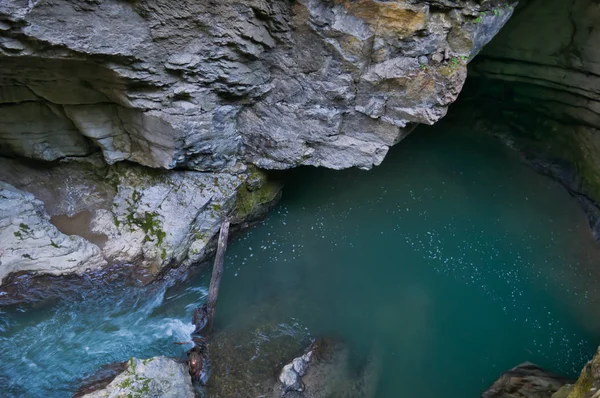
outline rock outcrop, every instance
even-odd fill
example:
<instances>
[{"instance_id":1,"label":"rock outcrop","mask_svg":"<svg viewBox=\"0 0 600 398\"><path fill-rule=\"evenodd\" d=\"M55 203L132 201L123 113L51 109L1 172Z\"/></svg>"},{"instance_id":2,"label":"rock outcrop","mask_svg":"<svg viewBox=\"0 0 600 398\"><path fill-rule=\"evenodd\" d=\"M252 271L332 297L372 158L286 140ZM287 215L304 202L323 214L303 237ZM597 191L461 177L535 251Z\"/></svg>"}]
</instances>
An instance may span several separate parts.
<instances>
[{"instance_id":1,"label":"rock outcrop","mask_svg":"<svg viewBox=\"0 0 600 398\"><path fill-rule=\"evenodd\" d=\"M173 359L164 357L156 357L142 360L135 358L131 358L125 371L116 376L112 382L102 389L82 396L88 398L133 397L147 398L154 397L177 398L194 398L195 394L189 374L185 365Z\"/></svg>"},{"instance_id":2,"label":"rock outcrop","mask_svg":"<svg viewBox=\"0 0 600 398\"><path fill-rule=\"evenodd\" d=\"M600 347L595 355L584 367L577 381L573 382L544 370L528 362L520 365L503 374L499 379L482 394L480 398L596 398L600 397Z\"/></svg>"},{"instance_id":3,"label":"rock outcrop","mask_svg":"<svg viewBox=\"0 0 600 398\"><path fill-rule=\"evenodd\" d=\"M79 236L68 236L62 233L51 223L42 203L31 194L23 192L4 182L0 182L0 240L2 244L0 251L0 281L11 272L22 271L51 274L78 273L103 266L107 263L102 256L98 247Z\"/></svg>"},{"instance_id":4,"label":"rock outcrop","mask_svg":"<svg viewBox=\"0 0 600 398\"><path fill-rule=\"evenodd\" d=\"M513 368L506 372L491 386L486 391L482 393L481 398L557 398L554 394L569 382L568 380L560 376L550 373L531 363L526 362Z\"/></svg>"},{"instance_id":5,"label":"rock outcrop","mask_svg":"<svg viewBox=\"0 0 600 398\"><path fill-rule=\"evenodd\" d=\"M50 160L86 155L100 149L108 164L127 159L150 167L179 168L207 171L231 169L238 162L249 162L263 168L287 168L303 164L335 168L356 167L369 168L381 162L389 147L403 138L419 123L432 124L445 114L449 104L456 99L466 76L466 63L492 38L513 13L509 1L496 1L497 5L471 0L324 1L320 0L275 1L181 1L159 0L126 2L113 0L99 2L78 0L44 1L9 0L0 4L0 103L0 153Z\"/></svg>"},{"instance_id":6,"label":"rock outcrop","mask_svg":"<svg viewBox=\"0 0 600 398\"><path fill-rule=\"evenodd\" d=\"M278 188L254 177L254 168L283 169L302 165L369 168L380 163L391 145L398 143L419 123L432 124L441 118L460 91L466 77L466 65L509 19L514 9L511 1L443 0L347 1L307 0L265 1L203 0L95 1L73 0L8 0L0 3L0 156L33 159L40 164L3 161L5 170L19 169L18 173L0 171L0 179L34 195L43 202L52 221L63 234L76 237L70 246L55 241L67 254L80 248L70 267L54 265L54 272L78 271L105 263L130 262L156 273L168 265L201 261L210 251L208 246L224 216L240 223L256 215L277 196ZM45 271L26 257L20 257L25 241L10 239L2 249L12 256L0 276L18 270Z\"/></svg>"},{"instance_id":7,"label":"rock outcrop","mask_svg":"<svg viewBox=\"0 0 600 398\"><path fill-rule=\"evenodd\" d=\"M468 120L463 121L471 125L474 112L484 128L489 128L522 153L536 169L558 180L580 201L588 215L597 239L600 237L600 137L600 48L597 44L600 39L600 31L596 28L600 17L600 6L596 0L524 0L516 10L515 14L499 34L471 65L463 103Z\"/></svg>"},{"instance_id":8,"label":"rock outcrop","mask_svg":"<svg viewBox=\"0 0 600 398\"><path fill-rule=\"evenodd\" d=\"M599 348L594 356L584 367L578 379L574 384L565 386L560 392L562 396L556 395L551 398L596 398L600 397L600 350Z\"/></svg>"},{"instance_id":9,"label":"rock outcrop","mask_svg":"<svg viewBox=\"0 0 600 398\"><path fill-rule=\"evenodd\" d=\"M238 216L233 220L239 222L256 216L278 198L280 186L274 183L267 183L263 174L257 171L236 174L156 170L132 164L122 163L109 168L84 162L62 164L48 169L31 166L24 162L0 159L0 179L13 183L16 188L3 183L0 204L2 223L0 230L4 247L0 255L1 267L0 280L9 273L17 270L51 274L83 271L110 263L132 263L155 275L170 264L185 265L201 261L210 249L211 240L218 231L221 221L228 216ZM34 199L34 195L44 201Z\"/></svg>"}]
</instances>

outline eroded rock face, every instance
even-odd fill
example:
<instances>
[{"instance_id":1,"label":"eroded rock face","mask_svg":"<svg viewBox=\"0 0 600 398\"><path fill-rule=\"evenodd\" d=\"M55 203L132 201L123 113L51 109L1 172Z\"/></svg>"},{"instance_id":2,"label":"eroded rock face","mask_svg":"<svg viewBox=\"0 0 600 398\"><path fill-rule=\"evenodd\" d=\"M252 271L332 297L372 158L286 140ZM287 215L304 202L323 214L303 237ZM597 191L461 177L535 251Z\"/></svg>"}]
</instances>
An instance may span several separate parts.
<instances>
[{"instance_id":1,"label":"eroded rock face","mask_svg":"<svg viewBox=\"0 0 600 398\"><path fill-rule=\"evenodd\" d=\"M577 381L572 385L566 386L563 391L564 397L571 398L596 398L600 397L600 348L594 356L584 367ZM552 398L564 398L557 395Z\"/></svg>"},{"instance_id":2,"label":"eroded rock face","mask_svg":"<svg viewBox=\"0 0 600 398\"><path fill-rule=\"evenodd\" d=\"M556 398L554 394L562 388L569 381L559 376L551 373L531 363L526 362L511 369L502 375L495 383L482 393L481 398Z\"/></svg>"},{"instance_id":3,"label":"eroded rock face","mask_svg":"<svg viewBox=\"0 0 600 398\"><path fill-rule=\"evenodd\" d=\"M130 261L156 274L168 264L189 264L204 259L211 249L208 245L225 216L240 224L255 216L278 196L279 189L254 178L247 168L283 169L302 165L369 168L381 162L390 146L400 141L419 123L431 124L440 119L457 96L465 80L467 62L497 33L514 11L510 1L442 0L349 1L309 0L220 0L85 1L81 0L11 0L0 2L0 156L35 159L39 164L2 160L1 179L42 199L53 224L65 235L84 238L78 259L91 258L89 266ZM25 265L26 257L3 271L42 269ZM9 252L21 251L20 242L7 241Z\"/></svg>"},{"instance_id":4,"label":"eroded rock face","mask_svg":"<svg viewBox=\"0 0 600 398\"><path fill-rule=\"evenodd\" d=\"M240 222L256 216L266 209L278 197L280 185L265 183L263 174L255 171L238 174L156 170L130 164L119 164L108 168L85 162L60 164L50 168L35 167L20 161L0 159L0 179L9 181L26 193L4 183L0 203L3 221L0 227L4 251L0 255L0 272L1 278L14 271L27 271L52 274L78 272L108 264L131 263L155 275L169 264L188 265L203 259L211 249L209 245L223 219L230 215L239 215L234 221Z\"/></svg>"},{"instance_id":5,"label":"eroded rock face","mask_svg":"<svg viewBox=\"0 0 600 398\"><path fill-rule=\"evenodd\" d=\"M109 384L103 389L84 395L82 397L91 398L125 397L132 396L144 398L149 397L194 398L195 395L191 380L185 365L173 359L165 357L153 357L155 358L143 359L131 358L125 371L120 374Z\"/></svg>"},{"instance_id":6,"label":"eroded rock face","mask_svg":"<svg viewBox=\"0 0 600 398\"><path fill-rule=\"evenodd\" d=\"M161 168L182 167L195 170L228 170L238 162L250 162L262 168L287 168L302 164L339 168L355 166L367 168L380 163L390 146L403 139L417 123L432 124L445 114L448 105L457 97L466 76L466 63L508 20L513 10L503 1L495 5L469 0L376 1L372 0L350 1L300 0L294 1L182 1L156 0L140 2L60 0L55 2L10 0L0 4L0 152L47 160L86 155L99 148L108 164L124 160Z\"/></svg>"},{"instance_id":7,"label":"eroded rock face","mask_svg":"<svg viewBox=\"0 0 600 398\"><path fill-rule=\"evenodd\" d=\"M51 223L42 203L31 194L24 192L4 182L0 182L0 242L2 242L0 249L0 283L11 272L24 271L56 275L66 273L79 273L104 266L106 263L98 247L79 236L68 236L62 233Z\"/></svg>"},{"instance_id":8,"label":"eroded rock face","mask_svg":"<svg viewBox=\"0 0 600 398\"><path fill-rule=\"evenodd\" d=\"M528 0L522 2L512 19L471 65L469 82L465 94L471 101L465 105L470 111L477 108L481 120L491 121L493 130L519 151L540 171L560 181L580 200L589 217L597 239L600 238L600 212L597 207L600 200L600 49L600 31L596 28L600 17L600 4L594 0Z\"/></svg>"}]
</instances>

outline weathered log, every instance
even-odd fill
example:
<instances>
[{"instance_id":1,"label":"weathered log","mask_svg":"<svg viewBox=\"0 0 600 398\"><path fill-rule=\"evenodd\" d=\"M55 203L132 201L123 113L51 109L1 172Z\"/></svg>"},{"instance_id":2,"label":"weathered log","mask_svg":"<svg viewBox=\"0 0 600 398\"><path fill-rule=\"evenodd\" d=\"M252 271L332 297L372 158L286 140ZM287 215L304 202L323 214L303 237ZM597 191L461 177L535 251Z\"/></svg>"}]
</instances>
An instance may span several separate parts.
<instances>
[{"instance_id":1,"label":"weathered log","mask_svg":"<svg viewBox=\"0 0 600 398\"><path fill-rule=\"evenodd\" d=\"M194 345L187 353L187 363L189 371L193 381L205 385L208 379L209 369L208 351L207 338L211 335L214 319L216 306L223 270L225 251L226 251L229 231L230 222L227 218L221 225L217 248L207 300L206 304L194 310L192 321L195 327L192 337L192 342Z\"/></svg>"},{"instance_id":2,"label":"weathered log","mask_svg":"<svg viewBox=\"0 0 600 398\"><path fill-rule=\"evenodd\" d=\"M227 245L230 222L227 218L221 225L218 241L218 245L214 263L207 301L207 323L204 332L205 336L210 335L213 326L217 300L223 271L224 258Z\"/></svg>"}]
</instances>

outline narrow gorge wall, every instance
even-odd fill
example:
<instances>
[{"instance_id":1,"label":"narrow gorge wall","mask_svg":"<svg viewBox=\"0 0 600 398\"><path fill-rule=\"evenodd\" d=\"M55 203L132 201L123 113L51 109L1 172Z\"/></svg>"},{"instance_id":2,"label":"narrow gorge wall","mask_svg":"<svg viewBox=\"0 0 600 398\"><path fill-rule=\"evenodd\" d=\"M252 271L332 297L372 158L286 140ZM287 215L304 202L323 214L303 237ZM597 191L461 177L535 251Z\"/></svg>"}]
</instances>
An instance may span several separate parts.
<instances>
[{"instance_id":1,"label":"narrow gorge wall","mask_svg":"<svg viewBox=\"0 0 600 398\"><path fill-rule=\"evenodd\" d=\"M598 239L600 231L598 205L600 201L600 45L600 3L595 0L527 0L521 2L513 17L499 34L470 66L468 83L465 89L463 103L456 110L464 122L473 123L476 118L482 129L490 129L504 138L507 143L523 153L534 167L560 181L582 204Z\"/></svg>"},{"instance_id":2,"label":"narrow gorge wall","mask_svg":"<svg viewBox=\"0 0 600 398\"><path fill-rule=\"evenodd\" d=\"M466 65L499 30L514 12L512 2L464 0L296 0L201 1L146 0L7 0L0 3L0 155L4 157L0 180L6 181L0 202L30 203L30 207L0 206L1 278L17 270L57 273L79 271L117 262L131 262L157 273L167 265L200 261L210 250L210 243L223 217L234 217L239 223L276 198L279 190L254 168L282 169L303 165L323 166L336 169L355 167L367 169L381 162L389 149L419 124L432 124L445 115L447 108L458 96L466 77Z\"/></svg>"}]
</instances>

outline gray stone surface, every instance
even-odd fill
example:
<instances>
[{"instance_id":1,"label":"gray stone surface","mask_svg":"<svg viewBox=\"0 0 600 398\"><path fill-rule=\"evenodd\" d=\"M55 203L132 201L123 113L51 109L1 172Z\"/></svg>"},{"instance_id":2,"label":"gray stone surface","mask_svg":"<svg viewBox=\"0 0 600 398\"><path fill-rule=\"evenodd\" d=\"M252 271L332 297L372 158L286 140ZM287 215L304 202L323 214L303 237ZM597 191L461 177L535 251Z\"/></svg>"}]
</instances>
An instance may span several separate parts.
<instances>
[{"instance_id":1,"label":"gray stone surface","mask_svg":"<svg viewBox=\"0 0 600 398\"><path fill-rule=\"evenodd\" d=\"M274 1L151 0L142 2L61 0L53 1L6 0L0 4L0 146L0 153L50 160L101 151L108 164L128 159L146 166L168 168L180 167L204 171L229 171L237 162L250 162L262 168L282 169L302 165L324 166L337 169L355 166L367 169L381 162L389 147L402 139L419 123L432 124L446 113L447 106L456 99L466 76L466 63L507 21L513 10L503 4L495 9L474 0L368 1L331 1L320 0Z\"/></svg>"},{"instance_id":2,"label":"gray stone surface","mask_svg":"<svg viewBox=\"0 0 600 398\"><path fill-rule=\"evenodd\" d=\"M523 0L515 15L470 66L470 80L464 97L472 101L465 104L466 114L477 112L479 120L491 123L491 129L513 147L523 153L528 161L539 171L558 180L578 199L587 214L596 239L600 239L600 108L600 32L597 28L600 17L600 8L596 0ZM470 125L475 122L466 120Z\"/></svg>"},{"instance_id":3,"label":"gray stone surface","mask_svg":"<svg viewBox=\"0 0 600 398\"><path fill-rule=\"evenodd\" d=\"M562 377L544 370L528 361L513 368L506 372L491 386L482 393L481 398L556 398L553 394L560 390L569 381Z\"/></svg>"},{"instance_id":4,"label":"gray stone surface","mask_svg":"<svg viewBox=\"0 0 600 398\"><path fill-rule=\"evenodd\" d=\"M244 172L238 174L156 170L132 164L119 164L108 167L85 161L65 163L51 167L40 167L21 161L0 158L0 180L4 180L29 193L19 191L15 188L4 188L0 197L2 246L2 271L0 279L10 272L23 271L45 272L54 274L76 272L104 264L129 263L145 269L153 276L170 264L187 265L201 261L211 252L210 244L224 218L234 214L236 223L258 216L266 209L260 208L276 198L280 189L279 185L265 185L263 174ZM29 227L26 231L19 230L20 222ZM51 240L61 248L54 247Z\"/></svg>"},{"instance_id":5,"label":"gray stone surface","mask_svg":"<svg viewBox=\"0 0 600 398\"><path fill-rule=\"evenodd\" d=\"M97 246L78 236L68 236L62 233L51 223L42 203L31 194L21 191L6 183L0 181L0 283L9 273L23 271L56 275L66 273L79 273L100 267L107 264Z\"/></svg>"},{"instance_id":6,"label":"gray stone surface","mask_svg":"<svg viewBox=\"0 0 600 398\"><path fill-rule=\"evenodd\" d=\"M109 385L102 389L82 396L88 398L105 398L132 397L149 398L153 397L176 398L195 398L193 386L185 365L173 359L165 357L154 357L146 359L131 358L125 371L117 376Z\"/></svg>"},{"instance_id":7,"label":"gray stone surface","mask_svg":"<svg viewBox=\"0 0 600 398\"><path fill-rule=\"evenodd\" d=\"M38 164L1 160L0 178L40 198L58 230L80 242L80 259L89 258L89 251L106 263L128 262L144 268L154 275L170 264L190 264L204 259L210 251L210 243L224 217L231 216L237 224L260 213L263 205L277 196L278 188L253 189L248 166L280 170L305 164L336 169L351 167L369 168L380 163L390 147L404 138L420 123L431 124L443 117L465 82L467 62L489 41L513 13L508 0L496 6L474 0L319 1L211 0L86 1L80 0L8 0L0 2L0 156L35 159ZM4 249L16 249L11 239ZM21 269L13 260L12 271Z\"/></svg>"}]
</instances>

